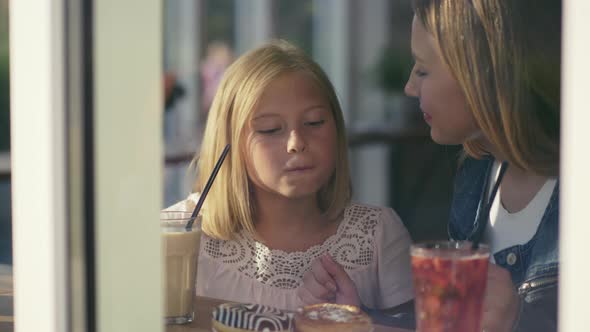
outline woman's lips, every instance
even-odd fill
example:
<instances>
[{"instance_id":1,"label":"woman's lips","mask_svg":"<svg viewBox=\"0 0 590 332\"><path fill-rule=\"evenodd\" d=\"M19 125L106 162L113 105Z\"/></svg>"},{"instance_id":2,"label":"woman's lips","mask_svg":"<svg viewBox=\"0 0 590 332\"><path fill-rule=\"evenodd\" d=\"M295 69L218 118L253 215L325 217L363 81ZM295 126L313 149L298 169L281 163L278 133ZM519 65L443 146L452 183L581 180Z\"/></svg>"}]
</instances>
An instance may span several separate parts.
<instances>
[{"instance_id":1,"label":"woman's lips","mask_svg":"<svg viewBox=\"0 0 590 332\"><path fill-rule=\"evenodd\" d=\"M432 116L425 112L423 112L423 116L425 121L428 123L430 123L432 119Z\"/></svg>"}]
</instances>

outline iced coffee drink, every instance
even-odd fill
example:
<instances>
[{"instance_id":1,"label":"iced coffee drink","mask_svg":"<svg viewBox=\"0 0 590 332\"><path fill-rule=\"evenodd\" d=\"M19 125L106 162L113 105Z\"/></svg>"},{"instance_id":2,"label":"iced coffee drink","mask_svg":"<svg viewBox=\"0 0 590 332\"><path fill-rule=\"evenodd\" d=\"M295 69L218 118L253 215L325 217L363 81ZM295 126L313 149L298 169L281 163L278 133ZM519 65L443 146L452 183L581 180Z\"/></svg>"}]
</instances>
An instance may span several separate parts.
<instances>
[{"instance_id":1,"label":"iced coffee drink","mask_svg":"<svg viewBox=\"0 0 590 332\"><path fill-rule=\"evenodd\" d=\"M190 217L190 213L180 212L161 212L162 244L165 262L165 278L166 282L165 297L165 318L167 324L182 324L191 322L194 317L195 284L196 280L198 257L201 237L200 220L198 220L194 223L191 231L187 231L185 227Z\"/></svg>"}]
</instances>

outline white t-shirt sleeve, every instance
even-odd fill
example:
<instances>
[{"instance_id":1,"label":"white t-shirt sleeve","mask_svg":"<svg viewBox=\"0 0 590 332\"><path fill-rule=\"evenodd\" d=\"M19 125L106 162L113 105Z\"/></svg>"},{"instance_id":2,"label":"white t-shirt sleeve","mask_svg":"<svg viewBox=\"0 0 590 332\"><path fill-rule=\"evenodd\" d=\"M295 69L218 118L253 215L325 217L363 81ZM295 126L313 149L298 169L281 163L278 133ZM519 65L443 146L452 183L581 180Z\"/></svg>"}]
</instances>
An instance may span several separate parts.
<instances>
[{"instance_id":1,"label":"white t-shirt sleeve","mask_svg":"<svg viewBox=\"0 0 590 332\"><path fill-rule=\"evenodd\" d=\"M377 264L379 289L379 309L391 308L411 300L414 296L413 291L410 257L410 251L411 239L399 216L391 208L383 208L381 215L381 227L377 228L376 241L378 260Z\"/></svg>"}]
</instances>

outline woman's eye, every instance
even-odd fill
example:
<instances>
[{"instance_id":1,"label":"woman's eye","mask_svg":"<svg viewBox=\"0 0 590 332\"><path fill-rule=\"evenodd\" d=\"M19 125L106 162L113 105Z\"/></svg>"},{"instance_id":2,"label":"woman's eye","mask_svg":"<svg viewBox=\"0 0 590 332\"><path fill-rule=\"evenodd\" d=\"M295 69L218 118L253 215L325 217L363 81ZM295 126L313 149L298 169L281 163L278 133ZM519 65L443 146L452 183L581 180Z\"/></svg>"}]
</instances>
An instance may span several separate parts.
<instances>
[{"instance_id":1,"label":"woman's eye","mask_svg":"<svg viewBox=\"0 0 590 332\"><path fill-rule=\"evenodd\" d=\"M279 128L272 128L270 129L266 129L258 130L255 132L262 134L272 134L277 132L281 129Z\"/></svg>"},{"instance_id":2,"label":"woman's eye","mask_svg":"<svg viewBox=\"0 0 590 332\"><path fill-rule=\"evenodd\" d=\"M416 71L415 69L415 72L416 76L421 77L423 77L427 75L427 72L417 69Z\"/></svg>"},{"instance_id":3,"label":"woman's eye","mask_svg":"<svg viewBox=\"0 0 590 332\"><path fill-rule=\"evenodd\" d=\"M317 121L313 121L305 122L306 125L315 127L316 126L320 126L324 124L325 122L325 120L321 120Z\"/></svg>"}]
</instances>

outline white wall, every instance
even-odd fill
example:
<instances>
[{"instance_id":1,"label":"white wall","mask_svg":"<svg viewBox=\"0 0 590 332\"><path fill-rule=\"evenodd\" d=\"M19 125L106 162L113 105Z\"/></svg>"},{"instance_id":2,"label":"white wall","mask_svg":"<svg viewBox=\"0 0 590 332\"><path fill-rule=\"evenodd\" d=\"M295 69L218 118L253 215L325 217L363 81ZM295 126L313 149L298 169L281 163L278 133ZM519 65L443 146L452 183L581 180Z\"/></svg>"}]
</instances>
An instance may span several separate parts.
<instances>
[{"instance_id":1,"label":"white wall","mask_svg":"<svg viewBox=\"0 0 590 332\"><path fill-rule=\"evenodd\" d=\"M589 330L590 326L590 317L588 309L588 301L590 294L588 255L587 245L590 238L590 211L588 207L588 192L590 188L590 155L588 145L590 141L590 132L588 128L590 121L588 94L590 71L588 59L590 59L590 45L588 35L590 28L590 2L583 0L564 0L562 88L562 123L561 190L560 205L561 211L560 220L560 254L561 266L559 323L559 330L569 332Z\"/></svg>"}]
</instances>

